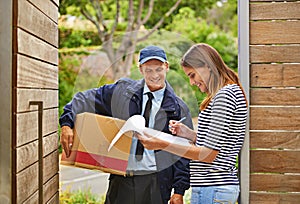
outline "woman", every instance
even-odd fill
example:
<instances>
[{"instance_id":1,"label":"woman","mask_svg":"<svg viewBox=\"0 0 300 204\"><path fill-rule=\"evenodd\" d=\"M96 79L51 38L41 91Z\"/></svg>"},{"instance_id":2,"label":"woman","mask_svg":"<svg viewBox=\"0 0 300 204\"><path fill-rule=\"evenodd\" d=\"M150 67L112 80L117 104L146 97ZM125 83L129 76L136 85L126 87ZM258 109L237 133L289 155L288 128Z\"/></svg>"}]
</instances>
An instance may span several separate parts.
<instances>
[{"instance_id":1,"label":"woman","mask_svg":"<svg viewBox=\"0 0 300 204\"><path fill-rule=\"evenodd\" d=\"M181 65L185 73L190 78L190 84L198 87L200 91L208 94L202 102L200 106L200 112L198 116L198 128L196 133L183 124L177 121L170 121L170 130L173 134L190 139L194 143L189 147L183 146L176 144L171 144L153 137L145 133L146 137L138 136L142 143L147 149L163 149L172 153L191 159L190 166L191 183L192 189L191 204L229 203L233 204L236 203L239 193L239 181L237 176L236 161L244 140L247 115L247 103L244 91L239 81L237 74L226 65L217 51L212 47L206 44L201 43L193 46L186 52L181 61Z\"/></svg>"}]
</instances>

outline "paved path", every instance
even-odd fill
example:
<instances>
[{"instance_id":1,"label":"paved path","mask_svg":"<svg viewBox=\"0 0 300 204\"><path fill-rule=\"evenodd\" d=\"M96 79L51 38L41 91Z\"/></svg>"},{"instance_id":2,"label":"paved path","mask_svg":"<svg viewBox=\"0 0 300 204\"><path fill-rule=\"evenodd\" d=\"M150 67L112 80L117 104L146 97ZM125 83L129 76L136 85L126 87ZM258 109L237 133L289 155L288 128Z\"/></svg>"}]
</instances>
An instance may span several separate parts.
<instances>
[{"instance_id":1,"label":"paved path","mask_svg":"<svg viewBox=\"0 0 300 204\"><path fill-rule=\"evenodd\" d=\"M63 191L69 188L70 190L71 191L80 189L84 191L90 188L91 192L100 196L105 195L106 192L108 187L108 180L109 174L100 172L101 171L94 171L81 168L73 167L62 165L60 165L60 176L61 190ZM191 190L191 188L185 195L184 199L186 204L189 199L190 199Z\"/></svg>"},{"instance_id":2,"label":"paved path","mask_svg":"<svg viewBox=\"0 0 300 204\"><path fill-rule=\"evenodd\" d=\"M60 176L61 190L63 191L69 188L70 190L71 191L80 189L84 191L90 188L91 192L95 194L101 195L105 195L108 185L108 180L109 174L100 172L101 171L94 171L86 169L61 165L60 166Z\"/></svg>"}]
</instances>

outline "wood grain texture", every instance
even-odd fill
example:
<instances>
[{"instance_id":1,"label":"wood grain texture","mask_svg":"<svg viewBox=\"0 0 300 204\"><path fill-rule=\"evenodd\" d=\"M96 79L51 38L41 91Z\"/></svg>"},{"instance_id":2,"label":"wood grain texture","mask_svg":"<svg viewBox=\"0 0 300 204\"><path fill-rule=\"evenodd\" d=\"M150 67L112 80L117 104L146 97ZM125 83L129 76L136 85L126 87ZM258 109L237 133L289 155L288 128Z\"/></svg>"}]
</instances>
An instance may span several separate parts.
<instances>
[{"instance_id":1,"label":"wood grain texture","mask_svg":"<svg viewBox=\"0 0 300 204\"><path fill-rule=\"evenodd\" d=\"M52 197L58 193L59 185L59 177L57 173L55 176L51 178L48 182L44 184L44 189L43 193L44 197L44 201L47 201L51 199Z\"/></svg>"},{"instance_id":2,"label":"wood grain texture","mask_svg":"<svg viewBox=\"0 0 300 204\"><path fill-rule=\"evenodd\" d=\"M264 88L260 89L251 89L250 92L250 97L251 105L295 105L300 106L300 88Z\"/></svg>"},{"instance_id":3,"label":"wood grain texture","mask_svg":"<svg viewBox=\"0 0 300 204\"><path fill-rule=\"evenodd\" d=\"M59 137L57 132L54 133L44 137L43 140L43 155L44 157L58 149L58 144L59 140L58 142Z\"/></svg>"},{"instance_id":4,"label":"wood grain texture","mask_svg":"<svg viewBox=\"0 0 300 204\"><path fill-rule=\"evenodd\" d=\"M58 7L60 4L59 5L59 0L51 0L51 2L56 3L54 4Z\"/></svg>"},{"instance_id":5,"label":"wood grain texture","mask_svg":"<svg viewBox=\"0 0 300 204\"><path fill-rule=\"evenodd\" d=\"M27 0L31 3L37 7L42 12L50 18L57 24L58 20L58 16L59 12L58 11L58 7L57 3L52 2L54 1L48 0L41 1L39 0Z\"/></svg>"},{"instance_id":6,"label":"wood grain texture","mask_svg":"<svg viewBox=\"0 0 300 204\"><path fill-rule=\"evenodd\" d=\"M38 204L39 203L38 190L26 200L22 203L24 204Z\"/></svg>"},{"instance_id":7,"label":"wood grain texture","mask_svg":"<svg viewBox=\"0 0 300 204\"><path fill-rule=\"evenodd\" d=\"M37 88L41 88L46 89L44 88L53 89L58 89L58 67L47 63L24 56L18 54L17 57L17 87Z\"/></svg>"},{"instance_id":8,"label":"wood grain texture","mask_svg":"<svg viewBox=\"0 0 300 204\"><path fill-rule=\"evenodd\" d=\"M15 2L13 25L14 37L13 42L14 52L14 67L13 86L15 89L13 109L16 119L14 139L17 143L12 145L16 150L15 163L16 161L16 168L12 173L16 178L16 182L13 186L16 190L13 201L17 203L39 203L39 195L42 195L44 203L50 202L55 203L59 203L58 194L59 184L58 171L58 134L58 44L58 10L59 0L19 0ZM44 101L42 132L43 136L43 157L44 169L39 169L38 153L38 112L36 106L29 106L30 101ZM39 183L45 181L44 188L39 189ZM39 175L39 170L43 170L43 173ZM39 179L43 174L43 179Z\"/></svg>"},{"instance_id":9,"label":"wood grain texture","mask_svg":"<svg viewBox=\"0 0 300 204\"><path fill-rule=\"evenodd\" d=\"M284 2L268 3L259 3L255 4L253 3L249 5L249 9L250 13L249 14L250 20L289 20L293 19L297 20L300 19L300 2L292 1L288 2Z\"/></svg>"},{"instance_id":10,"label":"wood grain texture","mask_svg":"<svg viewBox=\"0 0 300 204\"><path fill-rule=\"evenodd\" d=\"M284 204L298 203L300 200L300 132L300 53L300 2L295 0L250 0L249 9L249 50L250 54L249 58L250 64L250 121L249 125L250 159L249 165L250 171L250 192L249 203L254 204Z\"/></svg>"},{"instance_id":11,"label":"wood grain texture","mask_svg":"<svg viewBox=\"0 0 300 204\"><path fill-rule=\"evenodd\" d=\"M45 183L54 176L56 175L59 170L59 167L58 162L59 164L58 157L58 150L57 150L52 153L48 155L44 158L43 178L43 182Z\"/></svg>"},{"instance_id":12,"label":"wood grain texture","mask_svg":"<svg viewBox=\"0 0 300 204\"><path fill-rule=\"evenodd\" d=\"M17 162L17 172L21 172L20 171L38 161L38 141L35 141L18 148L17 148L16 152Z\"/></svg>"},{"instance_id":13,"label":"wood grain texture","mask_svg":"<svg viewBox=\"0 0 300 204\"><path fill-rule=\"evenodd\" d=\"M17 146L17 147L22 145L33 141L38 139L38 114L37 110L32 112L21 113L17 114ZM57 133L58 129L58 109L47 109L49 110L44 110L43 115L43 136L45 136L51 134Z\"/></svg>"},{"instance_id":14,"label":"wood grain texture","mask_svg":"<svg viewBox=\"0 0 300 204\"><path fill-rule=\"evenodd\" d=\"M282 192L300 192L300 175L298 175L294 174L294 175L290 174L286 175L282 174L252 174L250 178L251 178L250 183L250 191L261 191Z\"/></svg>"},{"instance_id":15,"label":"wood grain texture","mask_svg":"<svg viewBox=\"0 0 300 204\"><path fill-rule=\"evenodd\" d=\"M300 87L300 64L251 64L250 67L250 86L253 87Z\"/></svg>"},{"instance_id":16,"label":"wood grain texture","mask_svg":"<svg viewBox=\"0 0 300 204\"><path fill-rule=\"evenodd\" d=\"M56 90L32 89L28 89L18 88L17 91L17 111L20 112L30 111L37 110L39 106L31 105L30 107L30 101L43 101L43 108L46 109L53 108L57 108L58 106L58 91Z\"/></svg>"},{"instance_id":17,"label":"wood grain texture","mask_svg":"<svg viewBox=\"0 0 300 204\"><path fill-rule=\"evenodd\" d=\"M43 121L43 135L47 135L51 133L57 132L58 130L58 108L54 108L56 109L52 109L44 110Z\"/></svg>"},{"instance_id":18,"label":"wood grain texture","mask_svg":"<svg viewBox=\"0 0 300 204\"><path fill-rule=\"evenodd\" d=\"M277 193L267 192L269 193L263 192L250 192L250 203L253 204L295 204L299 202L300 198L300 193L290 193L286 192L282 193Z\"/></svg>"},{"instance_id":19,"label":"wood grain texture","mask_svg":"<svg viewBox=\"0 0 300 204\"><path fill-rule=\"evenodd\" d=\"M47 204L55 204L59 203L59 192L58 192L51 198L49 198L51 199L47 201Z\"/></svg>"},{"instance_id":20,"label":"wood grain texture","mask_svg":"<svg viewBox=\"0 0 300 204\"><path fill-rule=\"evenodd\" d=\"M250 22L250 44L254 45L263 44L291 44L295 43L296 44L300 42L300 21L258 21L254 22ZM298 12L300 13L300 8Z\"/></svg>"},{"instance_id":21,"label":"wood grain texture","mask_svg":"<svg viewBox=\"0 0 300 204\"><path fill-rule=\"evenodd\" d=\"M292 150L287 151L279 150L251 150L250 153L250 172L255 173L299 173L300 165L300 151L296 150L292 151Z\"/></svg>"},{"instance_id":22,"label":"wood grain texture","mask_svg":"<svg viewBox=\"0 0 300 204\"><path fill-rule=\"evenodd\" d=\"M54 65L58 65L58 50L56 47L52 46L45 42L20 29L17 29L18 37L18 53L20 53L49 63Z\"/></svg>"},{"instance_id":23,"label":"wood grain texture","mask_svg":"<svg viewBox=\"0 0 300 204\"><path fill-rule=\"evenodd\" d=\"M250 62L253 63L300 63L300 54L296 54L300 52L300 45L291 45L273 46L269 45L263 46L252 46L254 45L250 46Z\"/></svg>"},{"instance_id":24,"label":"wood grain texture","mask_svg":"<svg viewBox=\"0 0 300 204\"><path fill-rule=\"evenodd\" d=\"M300 108L299 106L297 107L250 107L250 130L300 130Z\"/></svg>"},{"instance_id":25,"label":"wood grain texture","mask_svg":"<svg viewBox=\"0 0 300 204\"><path fill-rule=\"evenodd\" d=\"M250 148L274 148L279 149L277 148L286 149L291 149L300 150L300 132L250 132Z\"/></svg>"},{"instance_id":26,"label":"wood grain texture","mask_svg":"<svg viewBox=\"0 0 300 204\"><path fill-rule=\"evenodd\" d=\"M57 48L58 48L58 28L57 24L34 6L32 4L25 0L19 0L18 3L19 11L23 11L22 12L18 12L18 27L19 27L47 42ZM42 2L49 2L49 0L45 1L39 1Z\"/></svg>"},{"instance_id":27,"label":"wood grain texture","mask_svg":"<svg viewBox=\"0 0 300 204\"><path fill-rule=\"evenodd\" d=\"M36 112L28 112L30 113L26 113L18 114L16 115L17 125L16 129L17 133L17 143L17 147L23 145L23 144L31 142L38 139L38 113Z\"/></svg>"},{"instance_id":28,"label":"wood grain texture","mask_svg":"<svg viewBox=\"0 0 300 204\"><path fill-rule=\"evenodd\" d=\"M16 175L17 185L17 199L16 197L17 203L21 203L29 197L35 192L38 190L38 163L36 163L27 168L23 171Z\"/></svg>"}]
</instances>

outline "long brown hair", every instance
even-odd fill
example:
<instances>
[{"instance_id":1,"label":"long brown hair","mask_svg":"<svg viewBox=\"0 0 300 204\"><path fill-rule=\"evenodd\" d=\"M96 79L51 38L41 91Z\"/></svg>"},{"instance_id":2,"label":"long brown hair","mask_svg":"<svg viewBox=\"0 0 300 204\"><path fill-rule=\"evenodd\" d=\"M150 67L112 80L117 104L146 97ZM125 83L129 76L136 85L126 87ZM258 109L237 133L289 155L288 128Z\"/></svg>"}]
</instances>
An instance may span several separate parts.
<instances>
[{"instance_id":1,"label":"long brown hair","mask_svg":"<svg viewBox=\"0 0 300 204\"><path fill-rule=\"evenodd\" d=\"M218 52L214 48L209 45L204 43L199 43L201 44L196 44L191 47L184 55L181 60L181 66L195 69L202 68L206 66L210 68L211 74L209 81L207 85L207 89L208 89L206 98L202 102L200 106L200 110L204 110L208 105L212 99L221 88L228 84L237 84L241 89L244 95L246 103L247 105L247 101L245 93L242 87L237 74L231 69L227 66Z\"/></svg>"}]
</instances>

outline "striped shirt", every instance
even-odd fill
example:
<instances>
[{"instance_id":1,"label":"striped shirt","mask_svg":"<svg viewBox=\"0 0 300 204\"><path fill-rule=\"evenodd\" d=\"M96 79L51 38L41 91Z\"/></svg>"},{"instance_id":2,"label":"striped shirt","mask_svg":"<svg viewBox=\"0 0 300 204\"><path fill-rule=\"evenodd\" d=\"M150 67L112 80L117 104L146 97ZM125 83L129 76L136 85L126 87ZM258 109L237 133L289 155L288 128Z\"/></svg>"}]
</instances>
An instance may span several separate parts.
<instances>
[{"instance_id":1,"label":"striped shirt","mask_svg":"<svg viewBox=\"0 0 300 204\"><path fill-rule=\"evenodd\" d=\"M190 161L191 182L191 186L206 186L229 185L238 185L239 183L237 176L236 160L244 141L246 121L247 117L247 108L245 99L242 91L239 86L235 84L223 86L205 109L199 113L196 146L202 146L219 151L216 158L212 163L208 163L196 161Z\"/></svg>"}]
</instances>

